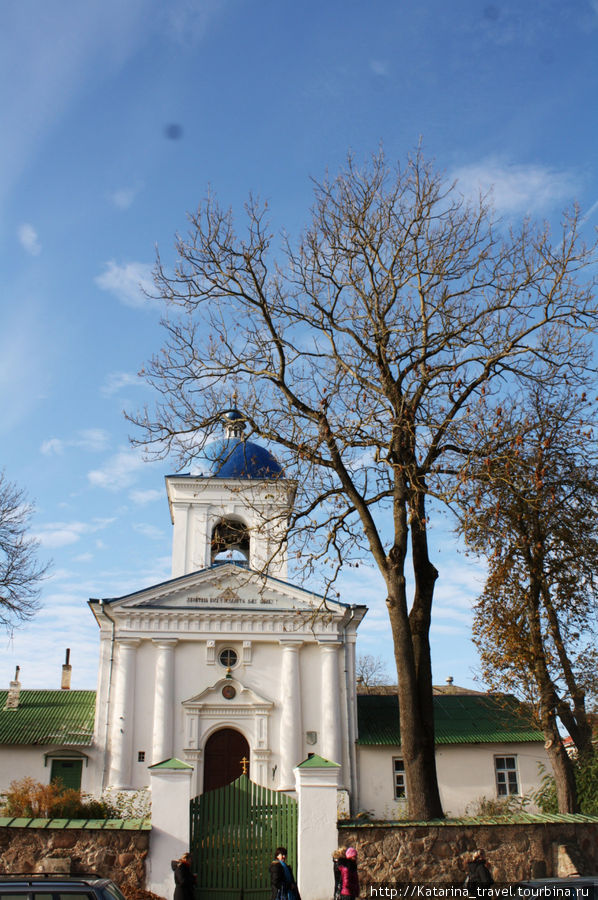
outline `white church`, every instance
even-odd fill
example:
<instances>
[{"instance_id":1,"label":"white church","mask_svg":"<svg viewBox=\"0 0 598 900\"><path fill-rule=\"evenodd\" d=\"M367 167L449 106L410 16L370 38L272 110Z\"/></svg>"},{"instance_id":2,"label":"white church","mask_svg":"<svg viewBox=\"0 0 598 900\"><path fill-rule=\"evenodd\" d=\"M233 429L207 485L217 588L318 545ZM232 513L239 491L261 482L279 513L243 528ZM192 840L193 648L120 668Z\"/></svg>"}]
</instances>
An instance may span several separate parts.
<instances>
[{"instance_id":1,"label":"white church","mask_svg":"<svg viewBox=\"0 0 598 900\"><path fill-rule=\"evenodd\" d=\"M281 791L295 790L294 767L313 755L338 763L342 807L353 815L362 810L377 818L399 819L406 806L396 695L388 690L360 694L356 684L356 645L358 628L367 611L357 598L329 601L289 582L284 531L296 488L269 451L243 437L243 417L234 409L223 413L224 437L206 447L204 474L168 475L165 480L173 531L171 579L124 596L88 600L99 629L100 653L97 692L72 689L70 660L64 664L60 689L28 690L17 672L7 691L0 691L0 793L12 781L29 775L45 783L56 777L97 797L108 788L139 790L150 785L148 767L169 759L192 766L192 796L229 784L244 771L259 785ZM528 794L540 785L539 763L547 765L542 734L533 728L509 698L467 691L448 684L436 690L437 769L445 814L462 815L482 798Z\"/></svg>"}]
</instances>

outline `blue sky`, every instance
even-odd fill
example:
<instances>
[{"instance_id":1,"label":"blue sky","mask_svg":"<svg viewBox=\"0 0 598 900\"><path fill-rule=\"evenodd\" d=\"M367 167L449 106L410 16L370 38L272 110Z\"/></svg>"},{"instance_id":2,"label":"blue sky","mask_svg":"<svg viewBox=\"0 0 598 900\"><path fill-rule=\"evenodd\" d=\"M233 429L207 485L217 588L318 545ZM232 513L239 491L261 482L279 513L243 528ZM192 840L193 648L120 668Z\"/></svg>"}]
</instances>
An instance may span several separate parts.
<instances>
[{"instance_id":1,"label":"blue sky","mask_svg":"<svg viewBox=\"0 0 598 900\"><path fill-rule=\"evenodd\" d=\"M0 15L0 298L0 464L37 504L33 527L54 567L42 593L43 608L33 622L0 641L0 686L6 686L18 663L23 687L58 687L65 647L71 647L74 688L95 687L98 633L85 601L91 596L115 596L167 578L170 570L171 528L162 477L174 469L167 462L147 464L128 444L129 427L121 414L152 398L135 373L161 344L160 311L138 288L148 283L157 244L165 261L171 260L174 234L186 229L186 212L195 209L210 185L223 203L239 210L250 191L269 200L275 225L296 234L308 219L313 177L337 170L349 150L362 159L383 143L388 159L403 159L422 137L425 151L468 193L493 186L496 208L507 220L528 214L557 223L560 210L576 199L584 210L588 240L598 220L597 138L598 0L517 0L487 3L482 0L334 0L296 3L285 0L60 0L5 0ZM440 571L432 635L435 679L472 685L477 658L470 641L470 606L483 577L483 567L456 554L447 520L434 528L435 561ZM372 607L361 629L360 652L392 657L382 593L375 576L366 566L346 577L344 599Z\"/></svg>"}]
</instances>

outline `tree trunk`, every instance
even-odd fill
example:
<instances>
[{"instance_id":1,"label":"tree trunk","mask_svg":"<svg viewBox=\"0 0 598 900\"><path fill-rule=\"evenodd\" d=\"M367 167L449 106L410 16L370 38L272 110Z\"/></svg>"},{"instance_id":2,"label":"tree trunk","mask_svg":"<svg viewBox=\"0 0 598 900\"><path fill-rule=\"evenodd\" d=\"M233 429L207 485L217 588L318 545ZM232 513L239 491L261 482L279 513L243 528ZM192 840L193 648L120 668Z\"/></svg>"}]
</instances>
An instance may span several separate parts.
<instances>
[{"instance_id":1,"label":"tree trunk","mask_svg":"<svg viewBox=\"0 0 598 900\"><path fill-rule=\"evenodd\" d=\"M415 584L414 598L409 618L409 631L412 640L420 721L418 740L423 769L428 773L427 788L426 818L437 818L443 815L438 786L435 755L435 732L431 654L429 638L434 587L439 574L429 559L427 536L424 493L419 490L411 500L411 537L412 555Z\"/></svg>"},{"instance_id":2,"label":"tree trunk","mask_svg":"<svg viewBox=\"0 0 598 900\"><path fill-rule=\"evenodd\" d=\"M443 817L436 772L433 715L431 707L431 669L422 663L425 654L420 654L420 663L417 667L407 612L403 576L398 576L396 592L388 597L387 602L393 639L398 680L398 696L400 715L401 749L404 758L409 817L414 820L426 820ZM429 682L429 692L421 688ZM419 644L423 640L419 634Z\"/></svg>"},{"instance_id":3,"label":"tree trunk","mask_svg":"<svg viewBox=\"0 0 598 900\"><path fill-rule=\"evenodd\" d=\"M574 813L579 812L579 807L573 765L562 743L555 721L551 719L543 729L546 740L546 747L554 773L557 797L558 809L560 813Z\"/></svg>"}]
</instances>

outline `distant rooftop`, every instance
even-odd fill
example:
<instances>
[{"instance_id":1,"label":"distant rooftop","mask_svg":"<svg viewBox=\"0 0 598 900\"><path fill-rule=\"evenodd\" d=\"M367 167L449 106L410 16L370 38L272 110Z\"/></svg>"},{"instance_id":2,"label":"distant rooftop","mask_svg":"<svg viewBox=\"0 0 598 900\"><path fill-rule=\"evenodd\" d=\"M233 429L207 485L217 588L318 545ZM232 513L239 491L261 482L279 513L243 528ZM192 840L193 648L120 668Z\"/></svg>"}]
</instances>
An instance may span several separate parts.
<instances>
[{"instance_id":1,"label":"distant rooftop","mask_svg":"<svg viewBox=\"0 0 598 900\"><path fill-rule=\"evenodd\" d=\"M461 687L448 682L443 685L433 685L433 695L462 695L487 696L486 692L478 691L468 688ZM396 684L390 685L374 685L368 686L357 681L357 693L360 695L364 694L373 695L397 695L398 687Z\"/></svg>"}]
</instances>

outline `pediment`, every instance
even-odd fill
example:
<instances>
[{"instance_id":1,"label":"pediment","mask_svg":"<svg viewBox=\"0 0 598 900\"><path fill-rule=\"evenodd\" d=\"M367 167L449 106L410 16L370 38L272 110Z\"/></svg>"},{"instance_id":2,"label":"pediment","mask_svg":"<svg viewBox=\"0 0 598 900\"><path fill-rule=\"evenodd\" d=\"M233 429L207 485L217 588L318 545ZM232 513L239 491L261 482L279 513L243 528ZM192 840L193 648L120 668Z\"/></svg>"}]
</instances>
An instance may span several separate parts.
<instances>
[{"instance_id":1,"label":"pediment","mask_svg":"<svg viewBox=\"0 0 598 900\"><path fill-rule=\"evenodd\" d=\"M186 575L110 601L112 610L183 610L187 611L200 610L274 612L297 611L308 613L322 612L322 598L290 583L269 577L237 565L227 563ZM325 608L335 617L343 614L346 608L344 604L328 601Z\"/></svg>"},{"instance_id":2,"label":"pediment","mask_svg":"<svg viewBox=\"0 0 598 900\"><path fill-rule=\"evenodd\" d=\"M203 710L226 704L234 708L247 708L267 710L275 706L273 701L259 694L252 689L247 687L237 679L224 677L214 684L196 695L182 702L183 707L190 709Z\"/></svg>"}]
</instances>

